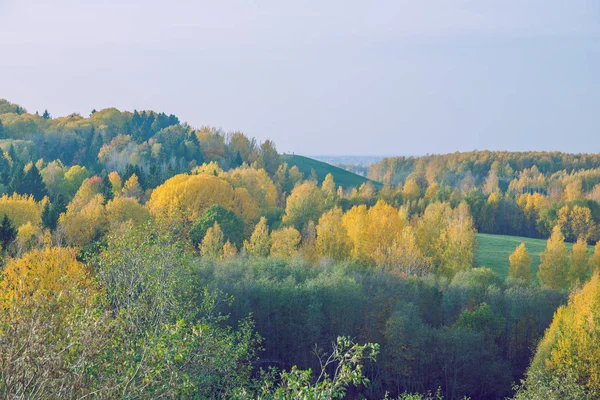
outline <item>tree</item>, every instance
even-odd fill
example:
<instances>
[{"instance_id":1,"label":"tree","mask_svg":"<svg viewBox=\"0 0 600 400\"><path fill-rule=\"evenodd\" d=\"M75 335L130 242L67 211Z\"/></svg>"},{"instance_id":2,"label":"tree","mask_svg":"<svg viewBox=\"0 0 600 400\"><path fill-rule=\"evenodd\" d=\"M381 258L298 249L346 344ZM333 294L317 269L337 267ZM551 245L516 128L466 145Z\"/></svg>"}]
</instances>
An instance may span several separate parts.
<instances>
[{"instance_id":1,"label":"tree","mask_svg":"<svg viewBox=\"0 0 600 400\"><path fill-rule=\"evenodd\" d=\"M102 194L106 203L114 198L114 193L112 184L110 179L108 175L105 175L102 180L100 191L100 194Z\"/></svg>"},{"instance_id":2,"label":"tree","mask_svg":"<svg viewBox=\"0 0 600 400\"><path fill-rule=\"evenodd\" d=\"M45 109L43 115L42 113L42 118L47 119L45 120L51 119L51 116L47 109Z\"/></svg>"},{"instance_id":3,"label":"tree","mask_svg":"<svg viewBox=\"0 0 600 400\"><path fill-rule=\"evenodd\" d=\"M281 158L277 151L273 142L267 139L265 142L261 144L260 149L259 156L257 162L259 168L263 168L269 175L273 176L276 172L281 162Z\"/></svg>"},{"instance_id":4,"label":"tree","mask_svg":"<svg viewBox=\"0 0 600 400\"><path fill-rule=\"evenodd\" d=\"M266 222L266 218L262 217L256 226L249 240L244 242L244 249L251 255L255 257L268 257L271 245L271 242Z\"/></svg>"},{"instance_id":5,"label":"tree","mask_svg":"<svg viewBox=\"0 0 600 400\"><path fill-rule=\"evenodd\" d=\"M139 183L138 177L136 174L132 174L129 178L125 183L122 192L122 197L129 197L133 198L137 200L141 200L143 196L143 190Z\"/></svg>"},{"instance_id":6,"label":"tree","mask_svg":"<svg viewBox=\"0 0 600 400\"><path fill-rule=\"evenodd\" d=\"M0 226L0 242L2 246L2 250L6 250L11 243L16 239L17 234L17 230L14 226L12 222L5 213Z\"/></svg>"},{"instance_id":7,"label":"tree","mask_svg":"<svg viewBox=\"0 0 600 400\"><path fill-rule=\"evenodd\" d=\"M343 222L343 211L339 208L334 208L321 216L316 227L317 234L316 245L317 254L321 257L325 256L337 260L345 260L349 255L351 246L349 237Z\"/></svg>"},{"instance_id":8,"label":"tree","mask_svg":"<svg viewBox=\"0 0 600 400\"><path fill-rule=\"evenodd\" d=\"M25 174L23 181L21 186L22 194L29 194L33 195L36 200L39 201L43 199L47 195L47 191L41 175L38 169L34 163Z\"/></svg>"},{"instance_id":9,"label":"tree","mask_svg":"<svg viewBox=\"0 0 600 400\"><path fill-rule=\"evenodd\" d=\"M571 255L569 257L569 281L572 286L578 284L583 284L586 280L588 276L588 253L587 242L580 238L573 246Z\"/></svg>"},{"instance_id":10,"label":"tree","mask_svg":"<svg viewBox=\"0 0 600 400\"><path fill-rule=\"evenodd\" d=\"M547 242L547 246L544 252L540 256L541 261L537 275L539 280L542 285L552 289L566 288L568 285L568 276L569 260L568 253L565 247L564 237L558 225L554 227L551 235Z\"/></svg>"},{"instance_id":11,"label":"tree","mask_svg":"<svg viewBox=\"0 0 600 400\"><path fill-rule=\"evenodd\" d=\"M278 257L286 259L290 259L294 257L298 254L298 247L301 240L301 236L299 231L292 227L285 227L278 230L274 230L271 234L271 246L270 253L271 257Z\"/></svg>"},{"instance_id":12,"label":"tree","mask_svg":"<svg viewBox=\"0 0 600 400\"><path fill-rule=\"evenodd\" d=\"M510 266L509 269L509 276L514 279L521 280L528 282L531 280L531 266L532 260L528 253L527 249L523 241L510 256L509 259Z\"/></svg>"},{"instance_id":13,"label":"tree","mask_svg":"<svg viewBox=\"0 0 600 400\"><path fill-rule=\"evenodd\" d=\"M295 226L300 232L309 221L317 222L324 209L325 204L322 192L313 181L307 181L296 186L286 200L286 205L285 214L282 220L284 224Z\"/></svg>"},{"instance_id":14,"label":"tree","mask_svg":"<svg viewBox=\"0 0 600 400\"><path fill-rule=\"evenodd\" d=\"M7 134L3 125L2 121L0 119L0 139L4 139L7 138Z\"/></svg>"},{"instance_id":15,"label":"tree","mask_svg":"<svg viewBox=\"0 0 600 400\"><path fill-rule=\"evenodd\" d=\"M598 241L595 246L594 248L594 252L589 262L591 271L592 273L596 273L596 272L600 273L600 241Z\"/></svg>"},{"instance_id":16,"label":"tree","mask_svg":"<svg viewBox=\"0 0 600 400\"><path fill-rule=\"evenodd\" d=\"M596 273L582 289L571 297L568 305L559 307L550 326L546 331L543 338L540 342L528 372L527 382L531 388L530 396L522 398L541 398L534 393L536 389L542 389L534 381L550 383L558 379L567 378L582 390L585 396L576 398L598 398L600 394L600 339L600 323L598 317L598 311L600 307L600 276ZM567 394L570 398L574 393Z\"/></svg>"},{"instance_id":17,"label":"tree","mask_svg":"<svg viewBox=\"0 0 600 400\"><path fill-rule=\"evenodd\" d=\"M203 258L204 257L216 259L221 258L223 252L224 240L224 235L219 225L216 221L213 226L208 229L202 240L200 247L200 252Z\"/></svg>"},{"instance_id":18,"label":"tree","mask_svg":"<svg viewBox=\"0 0 600 400\"><path fill-rule=\"evenodd\" d=\"M404 183L403 194L404 198L408 200L416 200L420 197L421 191L420 187L414 179L409 179Z\"/></svg>"},{"instance_id":19,"label":"tree","mask_svg":"<svg viewBox=\"0 0 600 400\"><path fill-rule=\"evenodd\" d=\"M228 210L222 206L216 204L209 207L201 218L195 222L189 234L191 242L196 246L200 244L206 233L216 222L218 224L224 235L224 240L229 241L239 246L242 242L244 230L244 222L232 211Z\"/></svg>"}]
</instances>

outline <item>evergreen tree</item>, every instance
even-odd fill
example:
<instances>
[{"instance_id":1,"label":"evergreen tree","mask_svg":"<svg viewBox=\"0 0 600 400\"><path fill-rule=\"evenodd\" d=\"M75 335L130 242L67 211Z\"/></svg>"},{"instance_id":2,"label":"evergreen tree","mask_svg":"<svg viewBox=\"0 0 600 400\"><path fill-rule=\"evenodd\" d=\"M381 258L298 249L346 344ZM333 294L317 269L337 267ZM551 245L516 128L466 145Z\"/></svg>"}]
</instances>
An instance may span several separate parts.
<instances>
[{"instance_id":1,"label":"evergreen tree","mask_svg":"<svg viewBox=\"0 0 600 400\"><path fill-rule=\"evenodd\" d=\"M50 202L46 202L43 209L41 216L42 224L43 227L49 229L53 232L56 228L57 224L59 215L55 211L53 207Z\"/></svg>"},{"instance_id":2,"label":"evergreen tree","mask_svg":"<svg viewBox=\"0 0 600 400\"><path fill-rule=\"evenodd\" d=\"M24 180L22 186L22 194L29 194L33 195L36 200L39 201L43 199L47 195L47 191L41 175L34 163L24 176Z\"/></svg>"},{"instance_id":3,"label":"evergreen tree","mask_svg":"<svg viewBox=\"0 0 600 400\"><path fill-rule=\"evenodd\" d=\"M1 120L0 121L0 139L4 139L7 138L7 135L4 127Z\"/></svg>"},{"instance_id":4,"label":"evergreen tree","mask_svg":"<svg viewBox=\"0 0 600 400\"><path fill-rule=\"evenodd\" d=\"M104 198L106 203L114 198L112 183L111 183L109 178L108 175L105 175L102 180L101 186L100 189L100 194L102 194Z\"/></svg>"},{"instance_id":5,"label":"evergreen tree","mask_svg":"<svg viewBox=\"0 0 600 400\"><path fill-rule=\"evenodd\" d=\"M10 174L11 170L10 165L7 158L6 157L5 153L0 148L0 184L4 185L8 185L10 181Z\"/></svg>"},{"instance_id":6,"label":"evergreen tree","mask_svg":"<svg viewBox=\"0 0 600 400\"><path fill-rule=\"evenodd\" d=\"M6 250L11 243L16 239L17 234L17 230L14 226L12 222L5 213L0 226L0 242L2 246L2 250Z\"/></svg>"},{"instance_id":7,"label":"evergreen tree","mask_svg":"<svg viewBox=\"0 0 600 400\"><path fill-rule=\"evenodd\" d=\"M42 117L43 118L47 120L52 118L51 117L51 116L47 109L45 109L43 114Z\"/></svg>"}]
</instances>

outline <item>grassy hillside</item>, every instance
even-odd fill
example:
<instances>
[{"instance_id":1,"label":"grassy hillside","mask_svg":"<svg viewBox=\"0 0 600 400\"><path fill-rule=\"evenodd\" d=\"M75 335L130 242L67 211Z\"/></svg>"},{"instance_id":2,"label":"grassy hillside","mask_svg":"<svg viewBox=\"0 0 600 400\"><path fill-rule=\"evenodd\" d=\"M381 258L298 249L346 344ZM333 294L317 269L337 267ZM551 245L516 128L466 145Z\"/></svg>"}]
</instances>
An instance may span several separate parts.
<instances>
[{"instance_id":1,"label":"grassy hillside","mask_svg":"<svg viewBox=\"0 0 600 400\"><path fill-rule=\"evenodd\" d=\"M540 253L543 252L546 246L546 240L512 236L484 234L478 234L479 248L476 255L476 265L480 267L483 266L488 267L495 271L500 277L506 278L508 274L509 264L509 257L520 243L524 242L527 249L532 260L532 273L535 279L540 261ZM567 249L571 251L572 243L566 243ZM593 247L588 247L592 251Z\"/></svg>"},{"instance_id":2,"label":"grassy hillside","mask_svg":"<svg viewBox=\"0 0 600 400\"><path fill-rule=\"evenodd\" d=\"M371 182L374 186L378 188L382 187L382 184L378 182L372 181L366 178L332 165L317 160L302 156L285 154L286 155L282 155L282 160L288 163L289 166L296 165L306 178L311 175L311 171L314 170L318 178L319 183L321 183L329 172L332 174L337 185L341 185L345 189L351 187L357 187L366 182Z\"/></svg>"}]
</instances>

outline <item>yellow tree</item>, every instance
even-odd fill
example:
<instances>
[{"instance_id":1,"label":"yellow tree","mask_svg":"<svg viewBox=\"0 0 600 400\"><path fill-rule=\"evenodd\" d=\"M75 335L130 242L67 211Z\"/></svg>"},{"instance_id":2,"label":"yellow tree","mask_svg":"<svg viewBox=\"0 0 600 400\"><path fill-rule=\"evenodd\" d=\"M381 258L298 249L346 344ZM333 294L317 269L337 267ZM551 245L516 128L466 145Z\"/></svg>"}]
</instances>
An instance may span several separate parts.
<instances>
[{"instance_id":1,"label":"yellow tree","mask_svg":"<svg viewBox=\"0 0 600 400\"><path fill-rule=\"evenodd\" d=\"M256 226L249 240L244 242L244 248L248 254L257 257L268 257L271 245L271 242L265 217L261 217L260 221Z\"/></svg>"},{"instance_id":2,"label":"yellow tree","mask_svg":"<svg viewBox=\"0 0 600 400\"><path fill-rule=\"evenodd\" d=\"M270 255L273 257L278 257L286 259L290 259L294 257L298 254L298 247L301 240L301 236L299 231L292 227L285 227L278 230L274 230L271 234L271 244Z\"/></svg>"},{"instance_id":3,"label":"yellow tree","mask_svg":"<svg viewBox=\"0 0 600 400\"><path fill-rule=\"evenodd\" d=\"M368 255L367 237L371 233L367 231L369 217L366 205L360 205L352 208L344 214L342 221L343 225L346 229L351 245L350 255L354 258L363 261L368 261L369 253Z\"/></svg>"},{"instance_id":4,"label":"yellow tree","mask_svg":"<svg viewBox=\"0 0 600 400\"><path fill-rule=\"evenodd\" d=\"M416 200L420 197L421 191L420 187L414 179L408 179L405 183L403 189L403 195L405 199L411 201Z\"/></svg>"},{"instance_id":5,"label":"yellow tree","mask_svg":"<svg viewBox=\"0 0 600 400\"><path fill-rule=\"evenodd\" d=\"M287 225L293 225L301 231L310 220L314 222L318 220L324 209L325 203L322 191L317 186L314 181L307 181L296 186L286 200L286 205L285 214L282 221Z\"/></svg>"},{"instance_id":6,"label":"yellow tree","mask_svg":"<svg viewBox=\"0 0 600 400\"><path fill-rule=\"evenodd\" d=\"M565 247L564 237L558 225L554 227L551 235L547 242L547 246L544 252L540 256L540 263L537 275L539 280L542 285L553 289L564 288L568 287L568 276L569 258L568 253Z\"/></svg>"},{"instance_id":7,"label":"yellow tree","mask_svg":"<svg viewBox=\"0 0 600 400\"><path fill-rule=\"evenodd\" d=\"M118 195L121 193L122 187L122 181L120 176L116 171L112 171L112 172L108 174L108 178L111 184L113 193L114 195Z\"/></svg>"},{"instance_id":8,"label":"yellow tree","mask_svg":"<svg viewBox=\"0 0 600 400\"><path fill-rule=\"evenodd\" d=\"M139 180L136 174L132 174L130 178L126 181L122 190L122 196L124 197L133 198L137 200L142 200L143 195L144 193L142 188L139 183Z\"/></svg>"},{"instance_id":9,"label":"yellow tree","mask_svg":"<svg viewBox=\"0 0 600 400\"><path fill-rule=\"evenodd\" d=\"M327 207L330 207L334 205L337 197L336 185L332 174L328 173L323 181L321 185L321 189L323 193Z\"/></svg>"},{"instance_id":10,"label":"yellow tree","mask_svg":"<svg viewBox=\"0 0 600 400\"><path fill-rule=\"evenodd\" d=\"M531 266L532 260L528 253L527 249L523 241L509 257L509 261L510 265L509 270L509 276L515 279L522 280L529 282L531 279Z\"/></svg>"},{"instance_id":11,"label":"yellow tree","mask_svg":"<svg viewBox=\"0 0 600 400\"><path fill-rule=\"evenodd\" d=\"M103 204L104 198L100 193L90 199L86 204L76 203L70 203L67 208L67 212L62 214L59 219L59 232L62 233L68 244L76 246L84 246L91 243L105 233L108 227L105 208Z\"/></svg>"},{"instance_id":12,"label":"yellow tree","mask_svg":"<svg viewBox=\"0 0 600 400\"><path fill-rule=\"evenodd\" d=\"M349 237L343 222L343 211L339 208L335 208L322 215L316 227L317 236L316 243L316 250L319 257L328 257L337 260L341 260L346 259L349 255L351 246Z\"/></svg>"},{"instance_id":13,"label":"yellow tree","mask_svg":"<svg viewBox=\"0 0 600 400\"><path fill-rule=\"evenodd\" d=\"M586 389L586 398L600 398L600 320L598 312L600 308L600 277L596 272L589 282L585 284L581 290L572 296L567 306L561 306L556 312L552 322L539 344L534 358L527 374L538 380L542 375L547 382L557 377L556 381L569 375L576 382Z\"/></svg>"},{"instance_id":14,"label":"yellow tree","mask_svg":"<svg viewBox=\"0 0 600 400\"><path fill-rule=\"evenodd\" d=\"M42 297L36 297L37 301L50 300L55 300L69 296L71 289L82 288L91 288L93 284L91 270L83 264L76 260L76 249L54 247L41 250L34 250L18 259L10 259L2 272L2 278L0 282L0 295L4 301L20 303L28 301L34 295Z\"/></svg>"},{"instance_id":15,"label":"yellow tree","mask_svg":"<svg viewBox=\"0 0 600 400\"><path fill-rule=\"evenodd\" d=\"M136 199L129 197L117 197L106 204L106 212L108 223L111 227L128 221L132 221L134 225L140 225L150 220L151 218L149 212L144 206L140 205Z\"/></svg>"},{"instance_id":16,"label":"yellow tree","mask_svg":"<svg viewBox=\"0 0 600 400\"><path fill-rule=\"evenodd\" d=\"M216 221L213 226L207 230L205 235L201 243L200 248L200 252L203 257L215 259L221 258L221 256L223 253L224 239L224 235L218 223Z\"/></svg>"},{"instance_id":17,"label":"yellow tree","mask_svg":"<svg viewBox=\"0 0 600 400\"><path fill-rule=\"evenodd\" d=\"M233 244L228 240L223 246L223 258L226 259L235 257L237 254L237 249L235 245Z\"/></svg>"},{"instance_id":18,"label":"yellow tree","mask_svg":"<svg viewBox=\"0 0 600 400\"><path fill-rule=\"evenodd\" d=\"M581 284L585 282L588 276L588 253L587 242L580 238L573 246L571 254L569 258L569 279L571 286L572 286L578 283Z\"/></svg>"},{"instance_id":19,"label":"yellow tree","mask_svg":"<svg viewBox=\"0 0 600 400\"><path fill-rule=\"evenodd\" d=\"M474 262L476 241L476 231L474 227L472 218L469 212L468 206L465 202L461 202L458 207L454 210L452 219L446 228L443 229L440 235L440 243L442 247L440 272L445 275L451 277L456 273L464 270L472 268Z\"/></svg>"}]
</instances>

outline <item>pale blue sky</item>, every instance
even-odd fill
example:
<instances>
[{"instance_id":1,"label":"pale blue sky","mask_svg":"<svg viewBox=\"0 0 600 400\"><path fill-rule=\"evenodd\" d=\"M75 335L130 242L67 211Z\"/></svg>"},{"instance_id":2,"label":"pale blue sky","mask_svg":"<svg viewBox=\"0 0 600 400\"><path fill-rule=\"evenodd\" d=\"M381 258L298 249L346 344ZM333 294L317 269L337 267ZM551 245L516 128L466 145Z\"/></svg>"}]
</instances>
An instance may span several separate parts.
<instances>
[{"instance_id":1,"label":"pale blue sky","mask_svg":"<svg viewBox=\"0 0 600 400\"><path fill-rule=\"evenodd\" d=\"M600 1L515 0L311 1L256 0L252 1L153 1L104 0L92 2L77 0L32 1L0 0L0 96L25 106L29 111L48 109L54 116L77 112L87 115L92 108L151 109L173 113L194 126L208 125L244 132L261 140L274 139L279 150L304 154L388 155L437 153L481 149L506 150L559 150L573 152L600 152Z\"/></svg>"}]
</instances>

